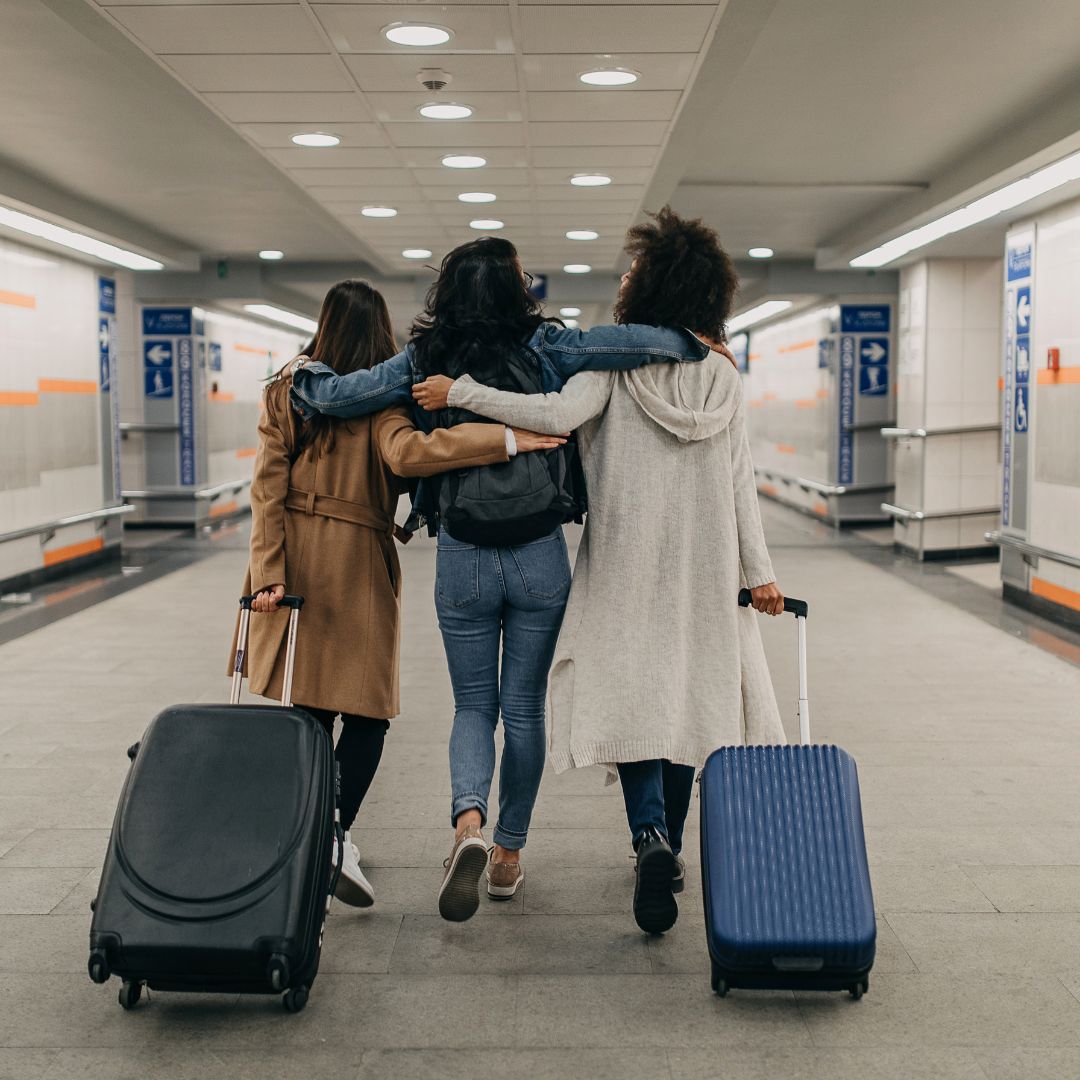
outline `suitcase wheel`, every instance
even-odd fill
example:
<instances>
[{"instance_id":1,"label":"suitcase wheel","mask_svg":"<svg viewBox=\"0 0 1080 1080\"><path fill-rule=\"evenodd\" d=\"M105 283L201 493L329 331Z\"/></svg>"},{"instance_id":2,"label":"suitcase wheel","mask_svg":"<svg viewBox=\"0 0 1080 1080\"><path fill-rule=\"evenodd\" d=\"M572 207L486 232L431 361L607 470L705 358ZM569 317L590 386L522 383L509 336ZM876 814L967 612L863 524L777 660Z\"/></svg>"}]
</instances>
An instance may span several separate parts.
<instances>
[{"instance_id":1,"label":"suitcase wheel","mask_svg":"<svg viewBox=\"0 0 1080 1080\"><path fill-rule=\"evenodd\" d=\"M143 985L142 981L133 981L125 980L122 985L119 991L118 1000L121 1007L126 1010L133 1009L141 998Z\"/></svg>"},{"instance_id":2,"label":"suitcase wheel","mask_svg":"<svg viewBox=\"0 0 1080 1080\"><path fill-rule=\"evenodd\" d=\"M285 1010L291 1013L298 1013L304 1008L308 1000L309 994L309 990L307 986L301 985L291 988L285 992L282 999Z\"/></svg>"},{"instance_id":3,"label":"suitcase wheel","mask_svg":"<svg viewBox=\"0 0 1080 1080\"><path fill-rule=\"evenodd\" d=\"M855 1001L860 1000L864 994L869 990L869 978L867 977L860 982L852 986L849 990L850 997Z\"/></svg>"},{"instance_id":4,"label":"suitcase wheel","mask_svg":"<svg viewBox=\"0 0 1080 1080\"><path fill-rule=\"evenodd\" d=\"M714 981L713 986L714 992L721 998L726 997L729 991L729 987L726 981L722 979L718 979Z\"/></svg>"},{"instance_id":5,"label":"suitcase wheel","mask_svg":"<svg viewBox=\"0 0 1080 1080\"><path fill-rule=\"evenodd\" d=\"M287 957L281 954L274 954L270 959L267 970L269 980L272 987L275 991L282 991L288 986L290 979L290 966Z\"/></svg>"},{"instance_id":6,"label":"suitcase wheel","mask_svg":"<svg viewBox=\"0 0 1080 1080\"><path fill-rule=\"evenodd\" d=\"M107 959L104 953L96 950L90 956L88 963L88 970L89 976L94 983L101 984L107 982L110 976L110 970Z\"/></svg>"}]
</instances>

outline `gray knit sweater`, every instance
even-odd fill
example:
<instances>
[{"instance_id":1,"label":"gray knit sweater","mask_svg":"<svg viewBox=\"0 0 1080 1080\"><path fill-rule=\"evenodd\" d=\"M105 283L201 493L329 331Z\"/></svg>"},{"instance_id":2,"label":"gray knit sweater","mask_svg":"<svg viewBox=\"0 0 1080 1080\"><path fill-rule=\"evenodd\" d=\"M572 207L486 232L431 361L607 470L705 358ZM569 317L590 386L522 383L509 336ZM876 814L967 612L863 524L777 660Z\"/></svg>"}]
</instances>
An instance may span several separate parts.
<instances>
[{"instance_id":1,"label":"gray knit sweater","mask_svg":"<svg viewBox=\"0 0 1080 1080\"><path fill-rule=\"evenodd\" d=\"M553 434L577 429L588 483L589 512L551 675L549 749L554 769L661 758L698 767L718 745L785 741L754 612L737 607L737 589L775 580L764 539L744 421L741 379L725 359L713 353L699 364L659 364L628 372L584 372L573 377L559 393L524 395L496 391L463 376L451 388L449 403L515 426Z\"/></svg>"}]
</instances>

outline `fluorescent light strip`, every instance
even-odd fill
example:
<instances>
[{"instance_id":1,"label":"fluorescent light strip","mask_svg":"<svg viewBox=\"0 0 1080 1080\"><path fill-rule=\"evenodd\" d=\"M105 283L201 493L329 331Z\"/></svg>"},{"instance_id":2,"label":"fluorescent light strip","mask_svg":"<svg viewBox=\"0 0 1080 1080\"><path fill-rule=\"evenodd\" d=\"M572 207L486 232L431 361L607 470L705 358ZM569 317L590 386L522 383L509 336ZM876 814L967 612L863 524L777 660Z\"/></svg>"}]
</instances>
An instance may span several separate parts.
<instances>
[{"instance_id":1,"label":"fluorescent light strip","mask_svg":"<svg viewBox=\"0 0 1080 1080\"><path fill-rule=\"evenodd\" d=\"M764 302L729 320L726 328L729 335L761 322L793 306L793 302L789 300L775 300Z\"/></svg>"},{"instance_id":2,"label":"fluorescent light strip","mask_svg":"<svg viewBox=\"0 0 1080 1080\"><path fill-rule=\"evenodd\" d=\"M36 236L62 246L132 270L161 270L165 264L105 242L6 207L0 206L0 224L28 235Z\"/></svg>"},{"instance_id":3,"label":"fluorescent light strip","mask_svg":"<svg viewBox=\"0 0 1080 1080\"><path fill-rule=\"evenodd\" d=\"M1032 200L1067 183L1080 179L1080 151L1019 180L1013 182L927 224L903 234L851 260L849 265L853 267L880 267L932 242L980 223Z\"/></svg>"},{"instance_id":4,"label":"fluorescent light strip","mask_svg":"<svg viewBox=\"0 0 1080 1080\"><path fill-rule=\"evenodd\" d=\"M261 304L244 304L244 310L256 316L310 333L315 333L318 328L318 323L314 320L271 305Z\"/></svg>"}]
</instances>

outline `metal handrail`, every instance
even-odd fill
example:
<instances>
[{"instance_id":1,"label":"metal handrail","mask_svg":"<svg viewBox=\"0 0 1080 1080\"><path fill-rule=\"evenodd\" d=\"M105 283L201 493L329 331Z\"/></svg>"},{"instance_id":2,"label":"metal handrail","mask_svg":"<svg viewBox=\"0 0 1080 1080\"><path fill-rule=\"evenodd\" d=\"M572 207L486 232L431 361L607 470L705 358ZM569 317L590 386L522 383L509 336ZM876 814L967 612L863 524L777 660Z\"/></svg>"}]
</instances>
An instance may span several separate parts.
<instances>
[{"instance_id":1,"label":"metal handrail","mask_svg":"<svg viewBox=\"0 0 1080 1080\"><path fill-rule=\"evenodd\" d=\"M1064 565L1080 569L1080 557L1072 556L1035 545L1019 538L1010 536L997 531L984 533L986 540L999 546L1006 546L1015 548L1025 554L1041 558L1046 558Z\"/></svg>"},{"instance_id":2,"label":"metal handrail","mask_svg":"<svg viewBox=\"0 0 1080 1080\"><path fill-rule=\"evenodd\" d=\"M915 510L889 503L881 503L881 509L888 515L905 521L910 520L920 521L953 517L974 516L981 516L1000 513L1000 505L989 507L971 508L943 511L929 511Z\"/></svg>"},{"instance_id":3,"label":"metal handrail","mask_svg":"<svg viewBox=\"0 0 1080 1080\"><path fill-rule=\"evenodd\" d=\"M183 488L160 488L148 490L125 490L120 493L124 499L142 500L150 501L157 500L177 500L182 499L211 500L225 493L236 494L252 483L250 477L226 482L213 486L199 489Z\"/></svg>"},{"instance_id":4,"label":"metal handrail","mask_svg":"<svg viewBox=\"0 0 1080 1080\"><path fill-rule=\"evenodd\" d=\"M823 495L842 495L851 493L891 490L895 486L893 482L866 484L828 484L779 472L765 467L755 466L755 473L768 478L795 485L807 491L813 491Z\"/></svg>"},{"instance_id":5,"label":"metal handrail","mask_svg":"<svg viewBox=\"0 0 1080 1080\"><path fill-rule=\"evenodd\" d=\"M136 507L120 504L62 518L41 525L31 526L5 533L0 534L0 544L39 535L53 536L59 529L91 521L102 520L132 512Z\"/></svg>"},{"instance_id":6,"label":"metal handrail","mask_svg":"<svg viewBox=\"0 0 1080 1080\"><path fill-rule=\"evenodd\" d=\"M866 420L843 425L844 431L849 432L855 432L863 430L880 429L881 420Z\"/></svg>"},{"instance_id":7,"label":"metal handrail","mask_svg":"<svg viewBox=\"0 0 1080 1080\"><path fill-rule=\"evenodd\" d=\"M887 427L880 428L882 437L898 439L903 438L926 438L935 436L974 433L982 433L1000 430L1001 425L997 423L991 424L934 428L909 428Z\"/></svg>"},{"instance_id":8,"label":"metal handrail","mask_svg":"<svg viewBox=\"0 0 1080 1080\"><path fill-rule=\"evenodd\" d=\"M131 432L174 432L179 431L180 427L179 423L175 422L148 422L144 423L120 422L117 426L122 433Z\"/></svg>"}]
</instances>

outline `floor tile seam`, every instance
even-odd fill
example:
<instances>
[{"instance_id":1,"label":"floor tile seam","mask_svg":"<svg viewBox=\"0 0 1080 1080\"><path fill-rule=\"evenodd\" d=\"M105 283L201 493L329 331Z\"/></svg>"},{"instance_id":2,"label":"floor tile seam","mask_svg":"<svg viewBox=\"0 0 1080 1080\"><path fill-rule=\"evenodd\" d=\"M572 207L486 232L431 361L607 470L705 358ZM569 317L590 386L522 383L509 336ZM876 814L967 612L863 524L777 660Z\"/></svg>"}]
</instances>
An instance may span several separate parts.
<instances>
[{"instance_id":1,"label":"floor tile seam","mask_svg":"<svg viewBox=\"0 0 1080 1080\"><path fill-rule=\"evenodd\" d=\"M1074 998L1079 1006L1080 1004L1080 979L1077 980L1077 990L1075 990L1065 981L1065 977L1059 973L1054 976L1060 984L1063 986L1067 994Z\"/></svg>"},{"instance_id":2,"label":"floor tile seam","mask_svg":"<svg viewBox=\"0 0 1080 1080\"><path fill-rule=\"evenodd\" d=\"M915 974L923 974L923 971L916 962L903 939L895 927L889 919L888 914L883 914L882 917L906 956L912 965Z\"/></svg>"},{"instance_id":3,"label":"floor tile seam","mask_svg":"<svg viewBox=\"0 0 1080 1080\"><path fill-rule=\"evenodd\" d=\"M387 955L385 974L390 974L393 967L394 957L399 944L405 919L408 917L408 913L402 912L397 915L397 925L395 930L393 943Z\"/></svg>"},{"instance_id":4,"label":"floor tile seam","mask_svg":"<svg viewBox=\"0 0 1080 1080\"><path fill-rule=\"evenodd\" d=\"M972 877L968 872L968 868L976 864L968 864L958 863L957 866L963 876L967 880L984 896L987 901L993 907L995 912L1001 914L1005 913L976 881Z\"/></svg>"},{"instance_id":5,"label":"floor tile seam","mask_svg":"<svg viewBox=\"0 0 1080 1080\"><path fill-rule=\"evenodd\" d=\"M98 867L91 867L81 876L72 887L57 904L52 907L44 917L49 917L56 913L57 909L69 899L91 875L98 871Z\"/></svg>"}]
</instances>

